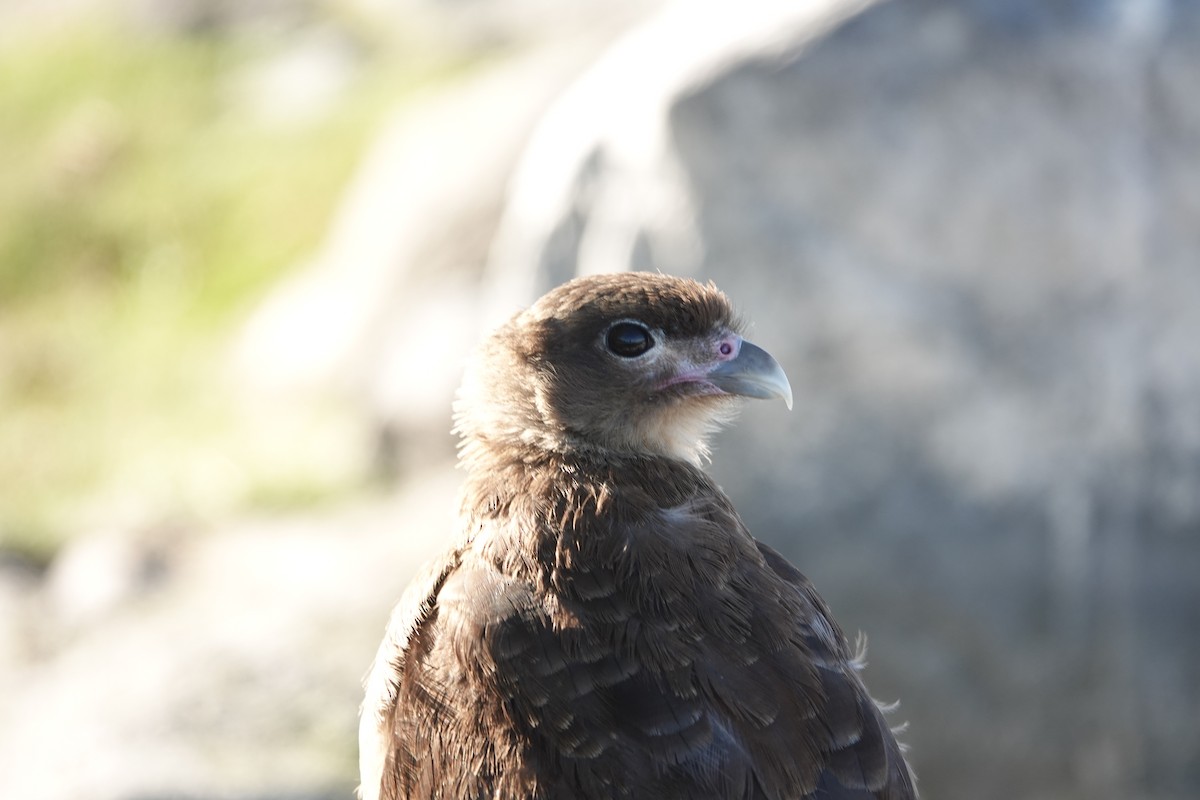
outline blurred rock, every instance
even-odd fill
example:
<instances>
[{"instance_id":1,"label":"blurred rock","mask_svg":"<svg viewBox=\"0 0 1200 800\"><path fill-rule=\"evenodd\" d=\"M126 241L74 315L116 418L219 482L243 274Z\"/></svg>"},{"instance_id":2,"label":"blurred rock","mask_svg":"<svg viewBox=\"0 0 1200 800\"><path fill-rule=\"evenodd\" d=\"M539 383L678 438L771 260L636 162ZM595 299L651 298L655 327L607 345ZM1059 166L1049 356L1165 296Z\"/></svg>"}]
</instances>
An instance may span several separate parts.
<instances>
[{"instance_id":1,"label":"blurred rock","mask_svg":"<svg viewBox=\"0 0 1200 800\"><path fill-rule=\"evenodd\" d=\"M115 20L136 32L164 36L225 36L262 41L284 42L313 28L332 26L363 34L368 40L434 47L467 55L573 38L601 31L613 32L631 26L662 4L663 0L477 0L342 0L332 3L315 0L54 0L4 0L0 5L0 38L72 24L79 20Z\"/></svg>"},{"instance_id":2,"label":"blurred rock","mask_svg":"<svg viewBox=\"0 0 1200 800\"><path fill-rule=\"evenodd\" d=\"M46 626L71 631L98 623L122 606L140 597L165 578L166 566L162 540L134 536L116 529L80 535L69 541L54 559L46 580Z\"/></svg>"},{"instance_id":3,"label":"blurred rock","mask_svg":"<svg viewBox=\"0 0 1200 800\"><path fill-rule=\"evenodd\" d=\"M613 38L619 20L610 20L587 35L542 46L429 92L403 107L378 135L342 202L323 247L310 264L278 288L253 315L240 338L236 355L237 382L255 397L286 398L290 404L325 402L332 395L366 408L387 443L384 472L429 456L450 454L449 407L466 355L479 333L479 283L511 170L537 118L558 92Z\"/></svg>"},{"instance_id":4,"label":"blurred rock","mask_svg":"<svg viewBox=\"0 0 1200 800\"><path fill-rule=\"evenodd\" d=\"M8 33L23 31L27 33L30 27L44 29L74 24L81 20L118 20L140 30L167 35L186 35L238 29L265 28L275 32L310 21L318 14L320 4L306 0L56 0L48 3L37 0L5 0L0 7L0 41Z\"/></svg>"},{"instance_id":5,"label":"blurred rock","mask_svg":"<svg viewBox=\"0 0 1200 800\"><path fill-rule=\"evenodd\" d=\"M351 86L365 55L350 37L333 26L324 26L286 37L287 44L278 52L273 52L243 68L233 81L230 89L236 116L282 126L317 120L327 115L337 99Z\"/></svg>"},{"instance_id":6,"label":"blurred rock","mask_svg":"<svg viewBox=\"0 0 1200 800\"><path fill-rule=\"evenodd\" d=\"M584 33L624 29L643 19L661 4L663 0L573 0L564 3L559 0L398 0L390 0L392 13L401 15L409 21L416 20L426 32L447 44L469 52L537 42L548 42L576 37ZM382 11L389 0L356 0L363 7L373 6Z\"/></svg>"},{"instance_id":7,"label":"blurred rock","mask_svg":"<svg viewBox=\"0 0 1200 800\"><path fill-rule=\"evenodd\" d=\"M0 609L4 609L0 616L0 694L13 690L6 683L16 665L26 662L35 653L37 634L34 624L36 590L40 583L41 571L28 561L16 555L0 551Z\"/></svg>"},{"instance_id":8,"label":"blurred rock","mask_svg":"<svg viewBox=\"0 0 1200 800\"><path fill-rule=\"evenodd\" d=\"M0 688L0 797L45 800L141 798L287 798L350 797L357 780L356 725L362 678L379 641L389 611L416 566L446 542L452 521L456 477L446 462L395 498L359 502L321 515L242 521L176 541L169 580L78 629L54 651L4 667Z\"/></svg>"},{"instance_id":9,"label":"blurred rock","mask_svg":"<svg viewBox=\"0 0 1200 800\"><path fill-rule=\"evenodd\" d=\"M873 640L870 685L884 700L902 696L917 771L929 797L1184 798L1200 791L1200 476L1200 161L1200 7L1193 3L894 0L888 2L680 3L618 44L547 115L515 176L488 275L498 318L573 274L620 269L658 269L716 280L754 321L750 336L784 361L796 390L796 413L756 405L718 444L714 471L750 524L808 571L849 629L864 628Z\"/></svg>"}]
</instances>

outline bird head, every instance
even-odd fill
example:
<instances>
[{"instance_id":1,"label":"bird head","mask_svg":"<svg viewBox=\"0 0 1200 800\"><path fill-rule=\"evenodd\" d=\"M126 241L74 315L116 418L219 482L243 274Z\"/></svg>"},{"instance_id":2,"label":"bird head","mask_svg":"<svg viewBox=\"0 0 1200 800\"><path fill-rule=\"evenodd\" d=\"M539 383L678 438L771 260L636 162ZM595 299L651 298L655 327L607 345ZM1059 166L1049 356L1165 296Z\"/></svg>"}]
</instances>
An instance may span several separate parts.
<instances>
[{"instance_id":1,"label":"bird head","mask_svg":"<svg viewBox=\"0 0 1200 800\"><path fill-rule=\"evenodd\" d=\"M706 437L735 414L741 398L780 398L791 408L793 395L783 370L768 353L743 338L729 299L711 284L652 273L620 273L577 278L551 291L487 338L470 365L456 401L456 429L463 441L463 457L468 461L490 447L507 445L539 451L593 451L626 455L665 456L698 463L707 456Z\"/></svg>"}]
</instances>

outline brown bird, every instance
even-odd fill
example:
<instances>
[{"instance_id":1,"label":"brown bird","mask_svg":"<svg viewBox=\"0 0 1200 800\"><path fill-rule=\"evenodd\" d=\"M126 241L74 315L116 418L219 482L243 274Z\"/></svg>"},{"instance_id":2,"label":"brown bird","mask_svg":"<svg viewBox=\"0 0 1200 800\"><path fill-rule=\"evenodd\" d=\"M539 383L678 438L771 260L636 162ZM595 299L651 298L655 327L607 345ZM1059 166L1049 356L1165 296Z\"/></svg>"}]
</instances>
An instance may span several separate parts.
<instances>
[{"instance_id":1,"label":"brown bird","mask_svg":"<svg viewBox=\"0 0 1200 800\"><path fill-rule=\"evenodd\" d=\"M901 749L859 676L860 661L808 580L778 553L752 538L728 499L701 469L707 435L730 417L744 397L792 399L789 383L775 359L743 338L728 299L712 285L655 274L628 273L579 278L550 292L487 339L469 368L455 408L465 473L458 543L414 581L395 611L367 683L360 737L363 800L635 798L821 798L825 800L905 799L917 796Z\"/></svg>"}]
</instances>

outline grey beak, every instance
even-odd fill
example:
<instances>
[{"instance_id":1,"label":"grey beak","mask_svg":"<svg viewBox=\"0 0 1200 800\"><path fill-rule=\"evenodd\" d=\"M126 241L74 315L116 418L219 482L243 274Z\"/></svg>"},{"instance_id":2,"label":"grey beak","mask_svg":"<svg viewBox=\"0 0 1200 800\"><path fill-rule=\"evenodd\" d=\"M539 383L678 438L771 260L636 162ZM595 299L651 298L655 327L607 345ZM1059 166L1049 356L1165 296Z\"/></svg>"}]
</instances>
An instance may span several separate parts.
<instances>
[{"instance_id":1,"label":"grey beak","mask_svg":"<svg viewBox=\"0 0 1200 800\"><path fill-rule=\"evenodd\" d=\"M742 340L738 355L731 360L720 364L707 373L706 378L710 383L729 394L762 399L780 398L784 400L788 409L792 410L793 398L790 384L780 364L766 351L750 342Z\"/></svg>"}]
</instances>

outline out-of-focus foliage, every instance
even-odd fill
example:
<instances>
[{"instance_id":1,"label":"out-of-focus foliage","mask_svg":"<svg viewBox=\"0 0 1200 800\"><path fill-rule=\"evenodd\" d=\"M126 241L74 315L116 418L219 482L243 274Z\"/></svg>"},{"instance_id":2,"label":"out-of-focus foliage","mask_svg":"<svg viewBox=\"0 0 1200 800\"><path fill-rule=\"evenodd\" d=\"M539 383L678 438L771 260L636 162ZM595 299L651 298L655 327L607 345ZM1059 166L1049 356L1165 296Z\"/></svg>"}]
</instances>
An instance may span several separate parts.
<instances>
[{"instance_id":1,"label":"out-of-focus foliage","mask_svg":"<svg viewBox=\"0 0 1200 800\"><path fill-rule=\"evenodd\" d=\"M0 464L0 544L45 557L97 502L112 503L112 486L122 485L121 500L186 509L191 495L223 482L212 475L254 463L243 451L254 443L233 419L219 372L222 339L269 283L316 245L363 144L389 102L451 67L411 48L382 47L349 24L337 32L353 51L351 77L316 112L283 119L261 111L261 99L246 91L247 75L276 55L285 42L208 32L184 35L148 34L90 20L37 35L11 38L0 46ZM269 469L235 480L234 502L298 502L326 495L353 479L343 474L285 474Z\"/></svg>"}]
</instances>

